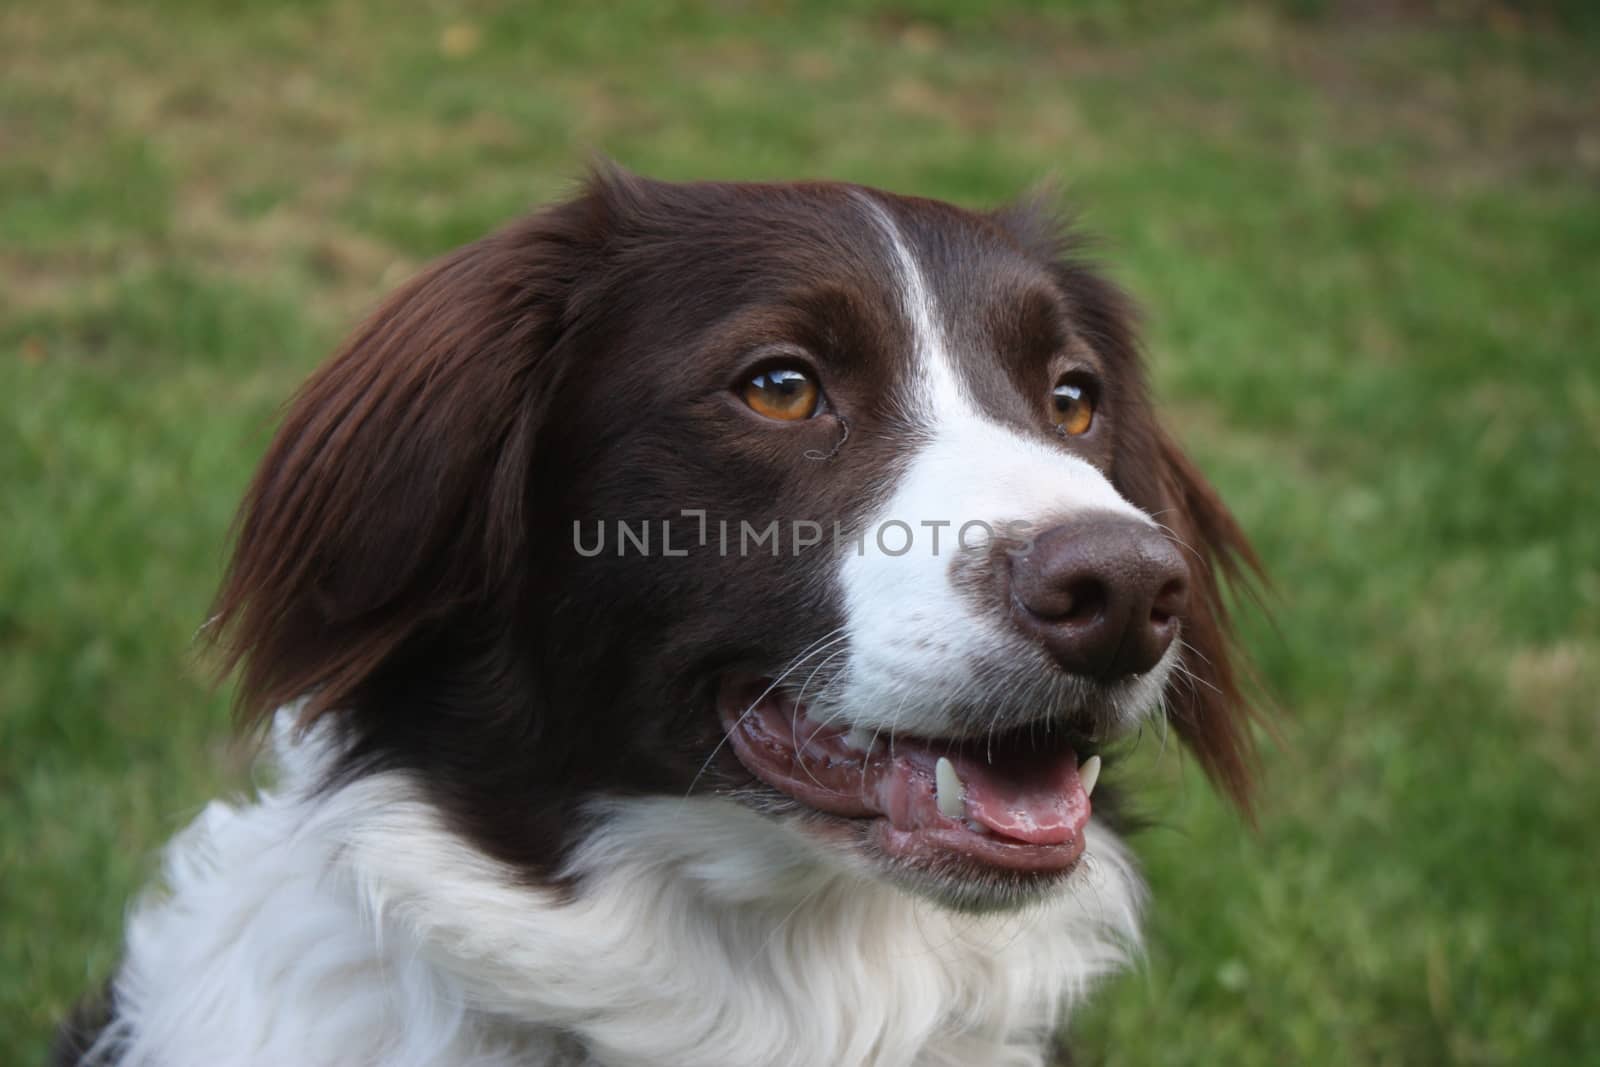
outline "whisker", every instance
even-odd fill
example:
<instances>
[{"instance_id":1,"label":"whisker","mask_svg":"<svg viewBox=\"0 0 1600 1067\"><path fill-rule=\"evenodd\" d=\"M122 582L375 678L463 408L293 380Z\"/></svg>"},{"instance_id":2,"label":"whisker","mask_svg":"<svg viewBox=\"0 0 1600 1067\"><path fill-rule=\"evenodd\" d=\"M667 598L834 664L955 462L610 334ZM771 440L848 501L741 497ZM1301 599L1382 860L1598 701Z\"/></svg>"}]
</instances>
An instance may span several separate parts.
<instances>
[{"instance_id":1,"label":"whisker","mask_svg":"<svg viewBox=\"0 0 1600 1067\"><path fill-rule=\"evenodd\" d=\"M1155 520L1156 527L1164 532L1170 540L1189 552L1203 567L1206 563L1206 557L1194 546L1180 537L1171 527ZM1159 512L1156 514L1163 514L1166 512Z\"/></svg>"},{"instance_id":2,"label":"whisker","mask_svg":"<svg viewBox=\"0 0 1600 1067\"><path fill-rule=\"evenodd\" d=\"M881 723L874 731L862 759L861 772L861 779L863 788L870 763L869 757L876 747L883 728ZM902 693L900 701L897 705L895 713L891 718L889 749L891 760L893 756L893 727L910 693Z\"/></svg>"},{"instance_id":3,"label":"whisker","mask_svg":"<svg viewBox=\"0 0 1600 1067\"><path fill-rule=\"evenodd\" d=\"M1183 664L1181 658L1178 662L1188 676L1211 689L1220 696L1224 695L1218 687L1196 673L1185 664ZM1180 644L1185 652L1192 652L1209 666L1211 666L1210 661L1190 644L1180 638Z\"/></svg>"},{"instance_id":4,"label":"whisker","mask_svg":"<svg viewBox=\"0 0 1600 1067\"><path fill-rule=\"evenodd\" d=\"M791 741L795 750L795 762L819 788L827 788L814 776L805 763L804 754L798 740L798 721L802 710L805 691L810 682L823 667L848 649L840 649L833 652L814 669L802 685L795 699L795 712L791 717Z\"/></svg>"},{"instance_id":5,"label":"whisker","mask_svg":"<svg viewBox=\"0 0 1600 1067\"><path fill-rule=\"evenodd\" d=\"M1180 635L1179 640L1180 647L1187 652L1192 653L1208 666L1214 666L1211 660L1206 656L1197 648Z\"/></svg>"},{"instance_id":6,"label":"whisker","mask_svg":"<svg viewBox=\"0 0 1600 1067\"><path fill-rule=\"evenodd\" d=\"M844 626L836 628L815 641L795 657L790 663L751 704L747 706L735 720L734 727L739 726L786 677L802 666L808 658L837 643L845 638ZM731 730L725 731L692 779L683 799L688 799L699 781L728 740Z\"/></svg>"}]
</instances>

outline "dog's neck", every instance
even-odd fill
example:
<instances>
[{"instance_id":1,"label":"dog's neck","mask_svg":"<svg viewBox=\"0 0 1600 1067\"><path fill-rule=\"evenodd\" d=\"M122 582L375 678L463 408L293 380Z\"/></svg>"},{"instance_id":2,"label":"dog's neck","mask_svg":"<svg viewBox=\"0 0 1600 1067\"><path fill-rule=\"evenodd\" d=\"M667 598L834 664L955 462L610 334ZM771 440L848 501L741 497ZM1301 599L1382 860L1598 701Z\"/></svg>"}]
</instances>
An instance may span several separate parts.
<instances>
[{"instance_id":1,"label":"dog's neck","mask_svg":"<svg viewBox=\"0 0 1600 1067\"><path fill-rule=\"evenodd\" d=\"M574 860L572 892L529 884L449 830L413 780L395 773L375 773L329 793L312 790L329 754L315 740L281 749L282 781L246 808L212 804L166 852L165 893L143 903L130 922L127 960L117 982L118 1018L107 1043L122 1045L126 1064L346 1063L503 1065L1036 1064L1047 1062L1062 1015L1094 979L1119 965L1135 937L1140 885L1112 835L1091 824L1088 861L1066 894L1017 912L982 917L955 913L835 862L742 806L720 798L618 800L597 813L596 830Z\"/></svg>"}]
</instances>

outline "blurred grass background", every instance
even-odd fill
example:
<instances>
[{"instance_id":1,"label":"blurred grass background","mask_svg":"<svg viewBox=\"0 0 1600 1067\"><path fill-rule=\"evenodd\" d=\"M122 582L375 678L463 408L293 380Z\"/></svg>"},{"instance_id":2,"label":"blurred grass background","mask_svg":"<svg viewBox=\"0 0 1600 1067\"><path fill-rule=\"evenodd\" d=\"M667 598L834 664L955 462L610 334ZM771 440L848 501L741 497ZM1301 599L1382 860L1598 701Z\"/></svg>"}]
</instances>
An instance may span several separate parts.
<instances>
[{"instance_id":1,"label":"blurred grass background","mask_svg":"<svg viewBox=\"0 0 1600 1067\"><path fill-rule=\"evenodd\" d=\"M0 1063L36 1062L52 1022L115 962L122 911L160 844L210 796L246 780L225 708L190 649L223 557L226 524L284 398L359 314L420 264L566 188L593 149L662 178L831 176L987 206L1054 174L1084 207L1116 273L1146 304L1161 400L1256 538L1275 580L1275 624L1249 619L1249 640L1284 711L1286 744L1269 753L1261 832L1250 836L1176 752L1143 746L1157 826L1138 841L1155 889L1148 961L1109 986L1074 1026L1087 1061L1114 1064L1571 1064L1600 1062L1600 47L1595 6L1470 3L962 3L466 4L13 1L0 9Z\"/></svg>"}]
</instances>

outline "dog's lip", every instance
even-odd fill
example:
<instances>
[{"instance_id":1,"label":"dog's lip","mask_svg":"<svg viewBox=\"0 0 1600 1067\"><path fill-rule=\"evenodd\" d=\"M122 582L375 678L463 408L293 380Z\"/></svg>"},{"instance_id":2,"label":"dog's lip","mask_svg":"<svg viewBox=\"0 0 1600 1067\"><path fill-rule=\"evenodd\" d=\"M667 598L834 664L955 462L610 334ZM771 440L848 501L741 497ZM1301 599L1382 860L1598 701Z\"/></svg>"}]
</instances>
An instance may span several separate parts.
<instances>
[{"instance_id":1,"label":"dog's lip","mask_svg":"<svg viewBox=\"0 0 1600 1067\"><path fill-rule=\"evenodd\" d=\"M1080 775L1077 753L1062 743L1048 748L975 742L895 736L892 744L813 722L794 698L761 679L728 679L719 688L717 708L732 749L746 769L764 783L812 809L845 819L872 820L871 838L886 856L914 863L946 866L954 859L977 867L1057 874L1075 866L1084 851L1092 772Z\"/></svg>"}]
</instances>

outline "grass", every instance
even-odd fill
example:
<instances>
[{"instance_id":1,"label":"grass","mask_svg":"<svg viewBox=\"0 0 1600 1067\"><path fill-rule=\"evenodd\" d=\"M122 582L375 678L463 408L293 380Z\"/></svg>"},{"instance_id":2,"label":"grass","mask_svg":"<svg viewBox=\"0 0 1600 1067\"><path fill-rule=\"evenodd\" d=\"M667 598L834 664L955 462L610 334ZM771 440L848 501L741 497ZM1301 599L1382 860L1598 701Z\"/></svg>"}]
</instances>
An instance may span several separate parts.
<instances>
[{"instance_id":1,"label":"grass","mask_svg":"<svg viewBox=\"0 0 1600 1067\"><path fill-rule=\"evenodd\" d=\"M1250 834L1175 752L1144 746L1155 827L1138 841L1156 891L1148 959L1079 1015L1074 1034L1091 1061L1113 1064L1579 1064L1600 1050L1600 709L1600 39L1585 6L1451 5L1349 17L1316 2L1261 8L1175 0L1135 14L1119 5L904 3L550 5L109 3L28 0L0 8L0 932L0 1062L37 1062L53 1020L115 961L122 908L152 867L152 851L210 796L244 780L242 756L228 743L227 692L211 692L190 648L222 560L227 522L282 400L360 312L423 261L562 190L594 149L659 177L833 176L990 205L1051 174L1068 184L1120 276L1145 302L1159 394L1254 536L1275 579L1274 624L1252 615L1247 635L1284 715L1284 743L1268 752L1262 826Z\"/></svg>"}]
</instances>

